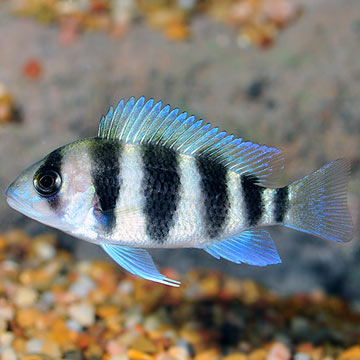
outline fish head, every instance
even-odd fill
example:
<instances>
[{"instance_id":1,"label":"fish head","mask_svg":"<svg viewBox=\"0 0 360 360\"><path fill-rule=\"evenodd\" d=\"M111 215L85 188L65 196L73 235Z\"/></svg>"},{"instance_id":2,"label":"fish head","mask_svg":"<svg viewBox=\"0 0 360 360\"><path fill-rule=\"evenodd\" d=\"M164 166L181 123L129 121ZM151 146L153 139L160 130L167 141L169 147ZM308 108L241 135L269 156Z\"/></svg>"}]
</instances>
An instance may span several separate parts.
<instances>
[{"instance_id":1,"label":"fish head","mask_svg":"<svg viewBox=\"0 0 360 360\"><path fill-rule=\"evenodd\" d=\"M5 192L8 204L13 208L23 214L42 223L56 228L66 232L70 232L84 222L93 202L94 190L88 175L89 173L88 166L82 155L81 146L77 145L75 153L73 145L66 145L66 146L55 150L41 160L32 165L22 172L11 184Z\"/></svg>"}]
</instances>

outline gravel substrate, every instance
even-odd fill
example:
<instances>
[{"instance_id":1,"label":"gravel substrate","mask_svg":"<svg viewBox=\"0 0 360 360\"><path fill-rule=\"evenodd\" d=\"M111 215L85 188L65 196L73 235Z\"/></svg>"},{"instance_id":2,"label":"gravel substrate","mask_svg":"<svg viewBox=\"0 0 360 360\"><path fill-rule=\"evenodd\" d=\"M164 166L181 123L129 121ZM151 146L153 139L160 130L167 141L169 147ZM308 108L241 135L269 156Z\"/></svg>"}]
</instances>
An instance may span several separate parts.
<instances>
[{"instance_id":1,"label":"gravel substrate","mask_svg":"<svg viewBox=\"0 0 360 360\"><path fill-rule=\"evenodd\" d=\"M297 360L324 359L354 360L360 358L360 314L353 309L342 299L327 296L321 291L284 298L279 297L249 280L240 281L219 273L204 273L194 270L180 276L170 269L163 269L164 274L182 281L181 288L172 288L133 277L110 262L94 261L76 261L71 254L56 247L56 240L52 234L45 234L32 238L17 229L0 235L0 353L3 360L71 359L146 360L214 360L218 359L235 360L287 360L293 358Z\"/></svg>"}]
</instances>

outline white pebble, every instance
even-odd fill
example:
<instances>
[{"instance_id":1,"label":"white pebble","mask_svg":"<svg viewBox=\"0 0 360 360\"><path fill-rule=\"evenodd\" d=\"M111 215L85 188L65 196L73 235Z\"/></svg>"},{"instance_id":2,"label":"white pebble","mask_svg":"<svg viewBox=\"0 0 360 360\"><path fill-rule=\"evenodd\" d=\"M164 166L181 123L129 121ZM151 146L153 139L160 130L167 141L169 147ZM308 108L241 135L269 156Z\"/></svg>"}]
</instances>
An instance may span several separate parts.
<instances>
[{"instance_id":1,"label":"white pebble","mask_svg":"<svg viewBox=\"0 0 360 360\"><path fill-rule=\"evenodd\" d=\"M53 245L47 242L43 241L39 242L36 243L35 247L35 251L38 256L43 260L47 261L51 259L56 255L56 251Z\"/></svg>"},{"instance_id":2,"label":"white pebble","mask_svg":"<svg viewBox=\"0 0 360 360\"><path fill-rule=\"evenodd\" d=\"M129 294L133 292L134 288L133 283L129 281L125 280L126 281L123 281L119 284L117 289L120 293L125 294Z\"/></svg>"},{"instance_id":3,"label":"white pebble","mask_svg":"<svg viewBox=\"0 0 360 360\"><path fill-rule=\"evenodd\" d=\"M69 314L73 320L77 321L77 322L83 326L88 326L92 325L95 321L95 311L93 306L88 303L83 302L85 303L75 304L71 305L69 309Z\"/></svg>"},{"instance_id":4,"label":"white pebble","mask_svg":"<svg viewBox=\"0 0 360 360\"><path fill-rule=\"evenodd\" d=\"M52 292L48 291L44 292L41 296L41 301L47 304L52 305L54 302L54 296Z\"/></svg>"},{"instance_id":5,"label":"white pebble","mask_svg":"<svg viewBox=\"0 0 360 360\"><path fill-rule=\"evenodd\" d=\"M0 304L0 320L3 320L8 321L13 319L14 315L14 309L10 306L6 304Z\"/></svg>"},{"instance_id":6,"label":"white pebble","mask_svg":"<svg viewBox=\"0 0 360 360\"><path fill-rule=\"evenodd\" d=\"M0 335L0 345L3 346L10 346L14 338L14 334L13 333L8 331L9 332L5 332Z\"/></svg>"},{"instance_id":7,"label":"white pebble","mask_svg":"<svg viewBox=\"0 0 360 360\"><path fill-rule=\"evenodd\" d=\"M129 360L129 358L126 354L122 354L120 355L114 355L109 357L109 360Z\"/></svg>"},{"instance_id":8,"label":"white pebble","mask_svg":"<svg viewBox=\"0 0 360 360\"><path fill-rule=\"evenodd\" d=\"M84 261L79 261L79 262L76 267L79 273L84 274L89 274L92 268L91 262L83 260Z\"/></svg>"},{"instance_id":9,"label":"white pebble","mask_svg":"<svg viewBox=\"0 0 360 360\"><path fill-rule=\"evenodd\" d=\"M80 297L80 298L84 298L88 296L89 292L95 287L95 283L87 276L86 275L82 275L74 284L72 284L69 290L72 293Z\"/></svg>"},{"instance_id":10,"label":"white pebble","mask_svg":"<svg viewBox=\"0 0 360 360\"><path fill-rule=\"evenodd\" d=\"M77 321L73 319L70 319L66 321L66 325L67 329L71 331L80 332L82 330L82 326Z\"/></svg>"},{"instance_id":11,"label":"white pebble","mask_svg":"<svg viewBox=\"0 0 360 360\"><path fill-rule=\"evenodd\" d=\"M187 9L192 9L195 5L195 0L178 0L178 4L180 8Z\"/></svg>"},{"instance_id":12,"label":"white pebble","mask_svg":"<svg viewBox=\"0 0 360 360\"><path fill-rule=\"evenodd\" d=\"M126 313L126 317L125 324L124 324L127 329L133 329L136 325L141 324L143 319L142 314L141 314L139 309L138 308L134 308L133 310Z\"/></svg>"},{"instance_id":13,"label":"white pebble","mask_svg":"<svg viewBox=\"0 0 360 360\"><path fill-rule=\"evenodd\" d=\"M28 340L26 344L26 348L28 353L33 354L37 353L41 353L43 345L43 340L34 338L29 340Z\"/></svg>"},{"instance_id":14,"label":"white pebble","mask_svg":"<svg viewBox=\"0 0 360 360\"><path fill-rule=\"evenodd\" d=\"M144 321L144 327L146 331L154 331L158 330L160 326L160 322L158 318L158 316L152 315L148 316L147 316Z\"/></svg>"},{"instance_id":15,"label":"white pebble","mask_svg":"<svg viewBox=\"0 0 360 360\"><path fill-rule=\"evenodd\" d=\"M294 357L294 360L311 360L311 358L308 354L304 353L296 353Z\"/></svg>"},{"instance_id":16,"label":"white pebble","mask_svg":"<svg viewBox=\"0 0 360 360\"><path fill-rule=\"evenodd\" d=\"M23 308L21 307L26 307L34 305L38 297L38 293L33 289L25 287L19 287L16 292L15 294L14 301L17 306Z\"/></svg>"},{"instance_id":17,"label":"white pebble","mask_svg":"<svg viewBox=\"0 0 360 360\"><path fill-rule=\"evenodd\" d=\"M2 351L1 355L1 359L4 360L16 360L18 359L16 353L14 349L10 347L8 347L3 351Z\"/></svg>"}]
</instances>

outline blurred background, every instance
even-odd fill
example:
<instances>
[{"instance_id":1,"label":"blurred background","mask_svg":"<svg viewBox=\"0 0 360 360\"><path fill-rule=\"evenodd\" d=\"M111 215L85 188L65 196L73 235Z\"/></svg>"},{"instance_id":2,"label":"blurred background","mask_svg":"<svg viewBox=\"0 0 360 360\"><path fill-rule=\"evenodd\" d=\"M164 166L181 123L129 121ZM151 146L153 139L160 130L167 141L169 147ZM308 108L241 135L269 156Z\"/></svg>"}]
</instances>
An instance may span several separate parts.
<instances>
[{"instance_id":1,"label":"blurred background","mask_svg":"<svg viewBox=\"0 0 360 360\"><path fill-rule=\"evenodd\" d=\"M285 294L320 289L343 296L356 303L360 296L360 247L359 240L360 192L360 2L356 0L199 0L80 0L76 1L38 0L0 0L0 189L2 194L18 173L58 146L85 137L95 136L100 116L123 97L140 96L161 100L246 139L284 149L287 161L282 181L284 185L340 157L350 158L353 167L349 195L349 204L357 233L352 242L345 244L331 243L293 231L281 228L270 229L283 261L281 265L259 268L219 261L199 250L182 250L152 251L159 267L170 265L182 273L195 267L218 269L240 278L250 278L280 293ZM79 258L105 257L100 248L70 237L31 220L9 208L4 196L0 196L0 233L16 227L33 235L49 231L56 232L61 246L71 249Z\"/></svg>"}]
</instances>

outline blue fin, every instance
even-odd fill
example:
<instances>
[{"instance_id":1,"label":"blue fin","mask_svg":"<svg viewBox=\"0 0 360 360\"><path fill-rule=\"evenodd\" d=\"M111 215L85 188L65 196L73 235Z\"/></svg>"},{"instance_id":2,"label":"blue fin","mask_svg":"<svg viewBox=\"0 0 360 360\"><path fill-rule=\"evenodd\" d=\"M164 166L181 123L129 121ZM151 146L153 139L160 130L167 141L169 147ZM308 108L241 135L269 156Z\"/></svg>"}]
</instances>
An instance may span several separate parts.
<instances>
[{"instance_id":1,"label":"blue fin","mask_svg":"<svg viewBox=\"0 0 360 360\"><path fill-rule=\"evenodd\" d=\"M235 263L246 263L252 265L265 266L267 265L281 263L281 260L277 251L275 245L268 232L264 230L248 230L242 232L238 235L215 243L202 248L204 250L219 260L221 257Z\"/></svg>"},{"instance_id":2,"label":"blue fin","mask_svg":"<svg viewBox=\"0 0 360 360\"><path fill-rule=\"evenodd\" d=\"M283 225L326 239L339 242L346 242L351 240L354 235L352 220L347 203L347 190L350 173L350 164L349 160L343 159L339 159L326 165L320 169L289 185L291 198L289 211L284 220Z\"/></svg>"},{"instance_id":3,"label":"blue fin","mask_svg":"<svg viewBox=\"0 0 360 360\"><path fill-rule=\"evenodd\" d=\"M190 116L185 112L179 114L179 109L171 110L169 105L163 106L161 101L155 104L153 98L146 101L143 96L137 100L133 96L126 102L122 99L114 110L111 106L107 115L102 117L99 126L98 137L106 139L120 139L126 143L137 144L151 143L169 147L184 154L192 156L199 154L211 156L229 169L240 174L246 173L256 176L258 185L270 187L276 186L280 173L284 166L284 156L282 150L257 144L240 139L234 139L233 135L226 136L226 132L219 132L217 128L211 128L211 124L204 124L202 120L196 121L194 116Z\"/></svg>"},{"instance_id":4,"label":"blue fin","mask_svg":"<svg viewBox=\"0 0 360 360\"><path fill-rule=\"evenodd\" d=\"M178 287L180 286L180 282L167 278L158 271L155 266L153 260L150 255L146 250L137 248L133 248L129 247L102 243L101 245L107 254L122 267L131 273L139 276L145 279L160 283L171 286Z\"/></svg>"}]
</instances>

